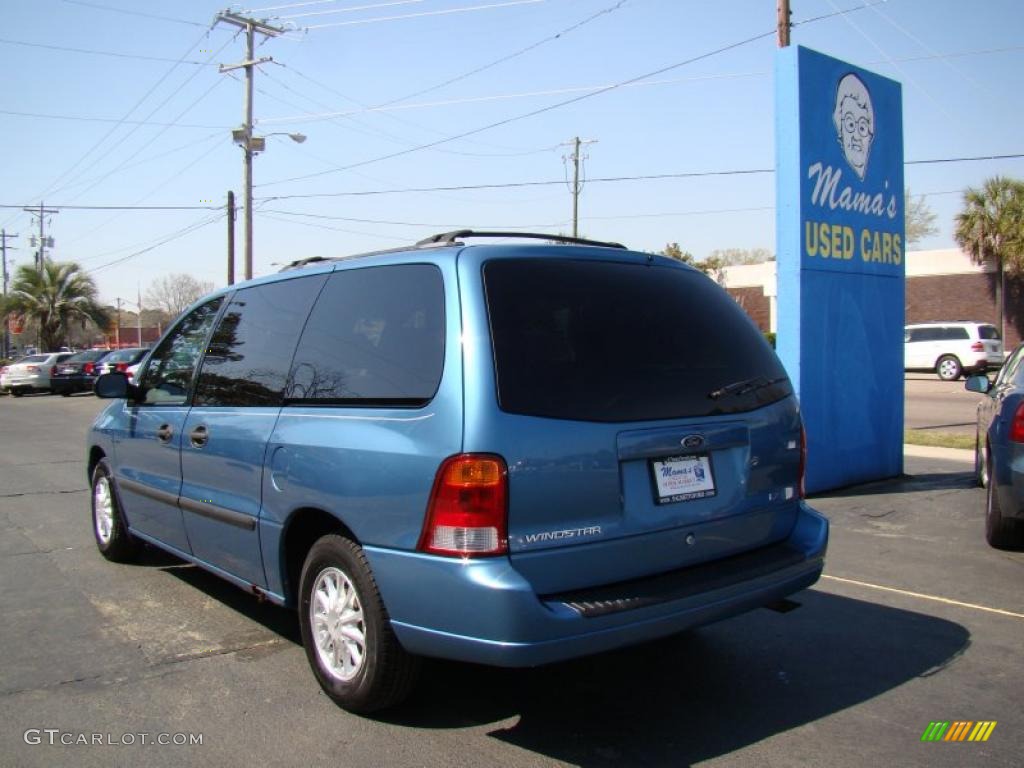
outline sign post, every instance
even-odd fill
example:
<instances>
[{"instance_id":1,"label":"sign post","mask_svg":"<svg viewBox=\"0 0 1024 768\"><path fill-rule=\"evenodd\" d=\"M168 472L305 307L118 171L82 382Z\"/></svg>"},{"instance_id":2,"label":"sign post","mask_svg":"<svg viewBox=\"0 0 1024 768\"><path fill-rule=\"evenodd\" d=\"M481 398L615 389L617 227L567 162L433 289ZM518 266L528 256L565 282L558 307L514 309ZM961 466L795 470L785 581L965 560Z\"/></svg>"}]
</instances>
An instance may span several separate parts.
<instances>
[{"instance_id":1,"label":"sign post","mask_svg":"<svg viewBox=\"0 0 1024 768\"><path fill-rule=\"evenodd\" d=\"M778 352L799 394L808 441L806 488L812 493L899 475L903 468L903 337L905 294L905 254L902 103L901 84L804 47L787 47L776 53L777 246L778 272Z\"/></svg>"}]
</instances>

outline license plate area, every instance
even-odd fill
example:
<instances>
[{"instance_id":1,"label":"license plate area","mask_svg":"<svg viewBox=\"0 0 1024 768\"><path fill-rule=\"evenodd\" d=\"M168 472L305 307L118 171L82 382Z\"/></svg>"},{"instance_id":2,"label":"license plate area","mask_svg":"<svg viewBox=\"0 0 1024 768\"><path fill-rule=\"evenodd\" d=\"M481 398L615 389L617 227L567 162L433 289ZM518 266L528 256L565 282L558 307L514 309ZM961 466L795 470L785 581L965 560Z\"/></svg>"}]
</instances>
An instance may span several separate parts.
<instances>
[{"instance_id":1,"label":"license plate area","mask_svg":"<svg viewBox=\"0 0 1024 768\"><path fill-rule=\"evenodd\" d=\"M706 498L716 495L716 489L710 454L697 454L695 455L676 456L650 460L649 464L653 481L655 502L659 505L689 501Z\"/></svg>"}]
</instances>

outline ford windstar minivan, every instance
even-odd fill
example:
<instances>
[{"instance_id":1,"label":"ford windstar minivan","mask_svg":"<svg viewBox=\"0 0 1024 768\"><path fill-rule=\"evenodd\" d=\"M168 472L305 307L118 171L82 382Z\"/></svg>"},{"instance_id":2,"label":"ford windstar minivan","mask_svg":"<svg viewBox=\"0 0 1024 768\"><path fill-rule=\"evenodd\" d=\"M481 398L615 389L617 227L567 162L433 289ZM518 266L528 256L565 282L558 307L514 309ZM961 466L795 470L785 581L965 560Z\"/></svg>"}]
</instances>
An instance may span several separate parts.
<instances>
[{"instance_id":1,"label":"ford windstar minivan","mask_svg":"<svg viewBox=\"0 0 1024 768\"><path fill-rule=\"evenodd\" d=\"M95 419L87 444L95 539L109 560L129 560L143 541L190 561L265 599L297 609L306 655L324 691L346 709L366 713L396 704L410 691L422 656L513 667L539 665L654 639L766 605L789 606L783 598L816 582L822 570L829 524L803 501L804 440L799 408L785 370L754 324L722 288L699 271L673 260L603 243L554 236L462 231L436 236L413 247L351 258L298 261L278 274L220 290L192 306L157 344L132 384L119 372L99 377L95 393L115 400Z\"/></svg>"}]
</instances>

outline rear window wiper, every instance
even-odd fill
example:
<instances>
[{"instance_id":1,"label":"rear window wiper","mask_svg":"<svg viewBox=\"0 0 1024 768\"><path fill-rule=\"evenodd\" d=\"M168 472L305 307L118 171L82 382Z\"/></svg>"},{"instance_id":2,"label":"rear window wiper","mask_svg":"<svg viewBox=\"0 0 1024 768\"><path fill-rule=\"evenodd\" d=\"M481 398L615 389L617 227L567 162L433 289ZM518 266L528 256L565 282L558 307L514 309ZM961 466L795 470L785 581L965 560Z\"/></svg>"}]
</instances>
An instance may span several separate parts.
<instances>
[{"instance_id":1,"label":"rear window wiper","mask_svg":"<svg viewBox=\"0 0 1024 768\"><path fill-rule=\"evenodd\" d=\"M779 383L786 381L786 377L780 377L773 379L769 379L763 376L756 377L732 383L712 391L707 395L711 399L718 399L726 395L741 395Z\"/></svg>"}]
</instances>

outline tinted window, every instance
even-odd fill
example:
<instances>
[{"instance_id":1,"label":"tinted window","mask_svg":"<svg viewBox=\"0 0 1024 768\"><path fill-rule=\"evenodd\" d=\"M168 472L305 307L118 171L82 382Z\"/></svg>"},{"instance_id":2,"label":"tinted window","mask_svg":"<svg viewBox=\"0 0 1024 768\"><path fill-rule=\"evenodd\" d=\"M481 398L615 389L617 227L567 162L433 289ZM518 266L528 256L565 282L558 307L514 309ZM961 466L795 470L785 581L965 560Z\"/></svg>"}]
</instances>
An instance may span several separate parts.
<instances>
[{"instance_id":1,"label":"tinted window","mask_svg":"<svg viewBox=\"0 0 1024 768\"><path fill-rule=\"evenodd\" d=\"M90 350L78 353L67 359L67 362L86 362L98 360L109 353L105 350Z\"/></svg>"},{"instance_id":2,"label":"tinted window","mask_svg":"<svg viewBox=\"0 0 1024 768\"><path fill-rule=\"evenodd\" d=\"M300 332L315 298L327 276L320 275L289 280L240 290L232 296L211 339L202 367L196 391L195 404L219 406L272 406L281 404L289 369Z\"/></svg>"},{"instance_id":3,"label":"tinted window","mask_svg":"<svg viewBox=\"0 0 1024 768\"><path fill-rule=\"evenodd\" d=\"M484 272L500 404L505 411L558 418L597 421L628 421L694 416L749 410L789 395L792 391L781 364L751 321L725 291L700 273L676 268L556 259L495 260L485 265Z\"/></svg>"},{"instance_id":4,"label":"tinted window","mask_svg":"<svg viewBox=\"0 0 1024 768\"><path fill-rule=\"evenodd\" d=\"M113 352L103 358L103 362L107 363L134 362L142 358L147 350L143 348L133 348L129 349L125 349Z\"/></svg>"},{"instance_id":5,"label":"tinted window","mask_svg":"<svg viewBox=\"0 0 1024 768\"><path fill-rule=\"evenodd\" d=\"M17 361L20 363L37 363L46 362L49 356L47 355L29 355Z\"/></svg>"},{"instance_id":6,"label":"tinted window","mask_svg":"<svg viewBox=\"0 0 1024 768\"><path fill-rule=\"evenodd\" d=\"M223 299L219 297L195 309L181 320L172 333L163 340L151 357L140 384L144 393L144 402L148 404L182 404L186 402L194 373L214 321Z\"/></svg>"},{"instance_id":7,"label":"tinted window","mask_svg":"<svg viewBox=\"0 0 1024 768\"><path fill-rule=\"evenodd\" d=\"M988 340L1000 340L1000 335L998 329L991 325L981 325L978 329L980 338Z\"/></svg>"},{"instance_id":8,"label":"tinted window","mask_svg":"<svg viewBox=\"0 0 1024 768\"><path fill-rule=\"evenodd\" d=\"M938 338L942 340L962 340L970 338L968 331L965 327L946 327L941 329Z\"/></svg>"},{"instance_id":9,"label":"tinted window","mask_svg":"<svg viewBox=\"0 0 1024 768\"><path fill-rule=\"evenodd\" d=\"M443 365L445 320L443 282L439 269L430 265L403 265L338 271L330 276L307 322L293 363L288 395L288 402L309 403L420 405L431 400L439 384Z\"/></svg>"}]
</instances>

